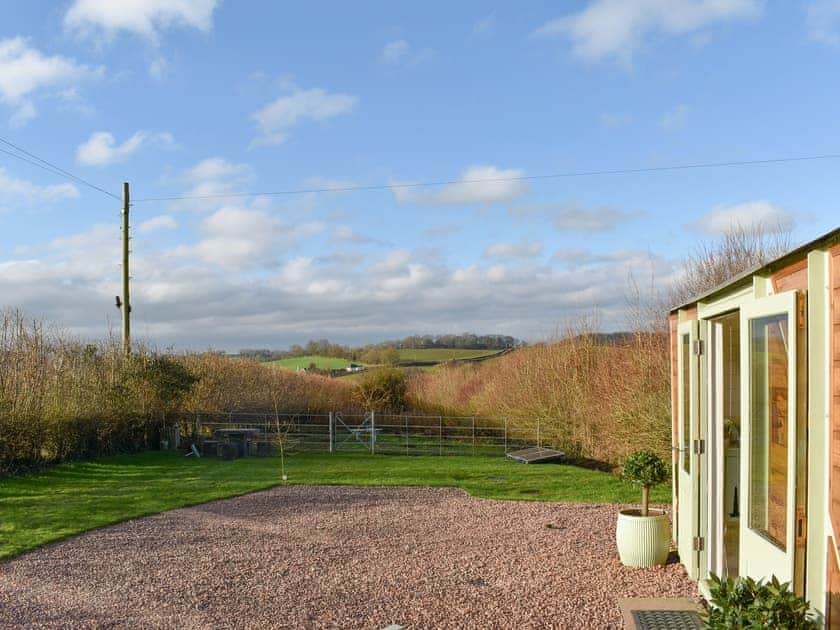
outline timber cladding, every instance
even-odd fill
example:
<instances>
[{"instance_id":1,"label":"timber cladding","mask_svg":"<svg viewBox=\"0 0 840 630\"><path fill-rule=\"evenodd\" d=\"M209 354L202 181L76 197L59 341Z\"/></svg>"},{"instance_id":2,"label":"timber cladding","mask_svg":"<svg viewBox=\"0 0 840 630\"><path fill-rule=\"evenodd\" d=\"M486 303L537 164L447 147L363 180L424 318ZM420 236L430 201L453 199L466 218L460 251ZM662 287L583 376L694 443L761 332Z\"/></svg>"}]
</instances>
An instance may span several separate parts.
<instances>
[{"instance_id":1,"label":"timber cladding","mask_svg":"<svg viewBox=\"0 0 840 630\"><path fill-rule=\"evenodd\" d=\"M775 292L779 293L791 290L807 290L808 286L808 272L807 257L802 259L787 266L772 274L771 278Z\"/></svg>"},{"instance_id":2,"label":"timber cladding","mask_svg":"<svg viewBox=\"0 0 840 630\"><path fill-rule=\"evenodd\" d=\"M829 481L830 495L830 515L832 527L835 536L840 536L840 245L836 245L829 250L830 326L829 337L830 359L830 477ZM838 538L833 538L828 547L828 576L827 587L829 602L826 611L830 616L830 627L837 627L840 623L840 569L837 552Z\"/></svg>"},{"instance_id":3,"label":"timber cladding","mask_svg":"<svg viewBox=\"0 0 840 630\"><path fill-rule=\"evenodd\" d=\"M830 427L831 445L830 449L831 461L830 494L831 520L834 533L840 536L840 244L830 249L830 370Z\"/></svg>"}]
</instances>

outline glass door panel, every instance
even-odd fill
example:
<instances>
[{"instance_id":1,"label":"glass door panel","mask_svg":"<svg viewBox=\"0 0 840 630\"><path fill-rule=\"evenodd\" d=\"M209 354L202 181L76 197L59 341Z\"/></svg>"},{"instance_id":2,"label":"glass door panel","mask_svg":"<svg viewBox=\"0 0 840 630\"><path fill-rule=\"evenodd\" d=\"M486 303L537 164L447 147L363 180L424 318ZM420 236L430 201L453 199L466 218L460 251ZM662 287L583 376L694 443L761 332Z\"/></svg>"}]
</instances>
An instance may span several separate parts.
<instances>
[{"instance_id":1,"label":"glass door panel","mask_svg":"<svg viewBox=\"0 0 840 630\"><path fill-rule=\"evenodd\" d=\"M750 374L751 406L750 448L751 470L749 526L784 550L787 544L788 480L788 408L789 370L787 339L789 335L787 314L777 314L751 320Z\"/></svg>"},{"instance_id":2,"label":"glass door panel","mask_svg":"<svg viewBox=\"0 0 840 630\"><path fill-rule=\"evenodd\" d=\"M746 489L746 526L740 530L739 573L758 579L767 579L774 575L784 582L793 580L796 458L796 292L792 291L757 300L741 309L742 429L741 486Z\"/></svg>"}]
</instances>

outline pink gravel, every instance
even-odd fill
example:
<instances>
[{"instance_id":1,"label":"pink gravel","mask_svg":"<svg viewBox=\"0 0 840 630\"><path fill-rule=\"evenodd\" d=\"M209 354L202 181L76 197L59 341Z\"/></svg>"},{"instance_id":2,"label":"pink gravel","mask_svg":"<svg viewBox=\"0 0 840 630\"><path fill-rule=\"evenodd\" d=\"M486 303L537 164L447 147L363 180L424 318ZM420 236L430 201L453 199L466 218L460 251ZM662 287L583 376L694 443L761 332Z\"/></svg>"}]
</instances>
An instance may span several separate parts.
<instances>
[{"instance_id":1,"label":"pink gravel","mask_svg":"<svg viewBox=\"0 0 840 630\"><path fill-rule=\"evenodd\" d=\"M515 502L476 499L457 489L326 487L290 486L138 519L81 535L0 564L0 627L241 628L382 628L392 623L412 628L620 628L619 597L697 597L696 589L679 564L650 569L630 569L619 564L614 541L616 505Z\"/></svg>"}]
</instances>

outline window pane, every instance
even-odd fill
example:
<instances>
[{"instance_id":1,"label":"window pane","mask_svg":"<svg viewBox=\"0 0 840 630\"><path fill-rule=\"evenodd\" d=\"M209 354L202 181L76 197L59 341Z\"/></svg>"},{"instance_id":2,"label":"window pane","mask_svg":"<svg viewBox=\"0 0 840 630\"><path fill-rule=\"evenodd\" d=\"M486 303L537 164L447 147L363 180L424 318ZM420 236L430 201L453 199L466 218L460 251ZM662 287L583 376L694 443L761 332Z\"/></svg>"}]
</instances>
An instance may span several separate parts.
<instances>
[{"instance_id":1,"label":"window pane","mask_svg":"<svg viewBox=\"0 0 840 630\"><path fill-rule=\"evenodd\" d=\"M750 320L750 463L750 527L758 531L784 549L787 537L788 423L789 410L788 391L789 370L788 361L788 321L786 313Z\"/></svg>"},{"instance_id":2,"label":"window pane","mask_svg":"<svg viewBox=\"0 0 840 630\"><path fill-rule=\"evenodd\" d=\"M690 336L686 334L682 336L682 435L683 468L685 472L689 472L690 464L690 382Z\"/></svg>"}]
</instances>

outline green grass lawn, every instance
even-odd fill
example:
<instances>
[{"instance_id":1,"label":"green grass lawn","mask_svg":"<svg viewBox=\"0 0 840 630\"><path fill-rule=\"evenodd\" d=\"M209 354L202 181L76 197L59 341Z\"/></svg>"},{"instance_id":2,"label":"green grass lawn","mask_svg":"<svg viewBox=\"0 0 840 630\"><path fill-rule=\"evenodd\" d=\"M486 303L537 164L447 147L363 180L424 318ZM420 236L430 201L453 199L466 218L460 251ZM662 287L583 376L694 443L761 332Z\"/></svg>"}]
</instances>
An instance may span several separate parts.
<instances>
[{"instance_id":1,"label":"green grass lawn","mask_svg":"<svg viewBox=\"0 0 840 630\"><path fill-rule=\"evenodd\" d=\"M494 355L499 353L499 350L456 349L436 348L428 349L398 349L401 362L411 362L420 361L425 362L430 361L443 362L455 359L467 359Z\"/></svg>"},{"instance_id":2,"label":"green grass lawn","mask_svg":"<svg viewBox=\"0 0 840 630\"><path fill-rule=\"evenodd\" d=\"M280 484L280 458L250 458L231 461L188 458L176 453L163 452L110 457L95 461L64 464L38 474L0 480L0 560L77 533L140 516L259 490ZM460 487L473 496L496 499L587 502L638 503L641 492L635 487L608 473L563 464L521 465L501 457L465 456L423 457L352 454L295 454L286 457L288 484ZM651 501L663 503L671 500L668 486L653 489Z\"/></svg>"},{"instance_id":3,"label":"green grass lawn","mask_svg":"<svg viewBox=\"0 0 840 630\"><path fill-rule=\"evenodd\" d=\"M289 358L272 361L266 364L276 367L294 370L301 368L307 368L314 363L318 369L344 369L352 363L346 359L313 355Z\"/></svg>"}]
</instances>

